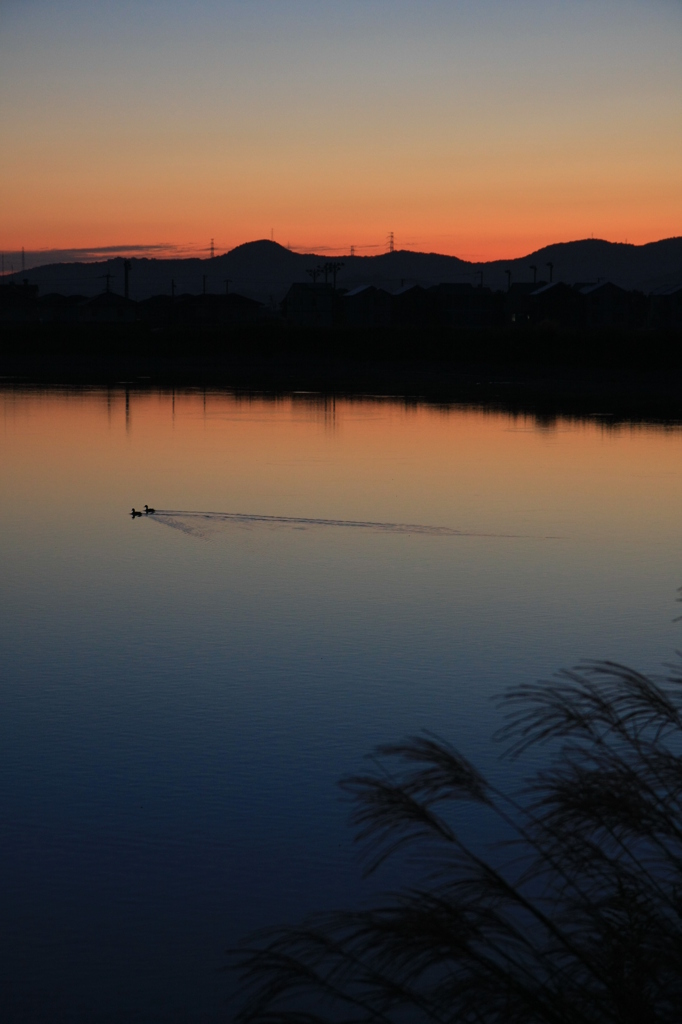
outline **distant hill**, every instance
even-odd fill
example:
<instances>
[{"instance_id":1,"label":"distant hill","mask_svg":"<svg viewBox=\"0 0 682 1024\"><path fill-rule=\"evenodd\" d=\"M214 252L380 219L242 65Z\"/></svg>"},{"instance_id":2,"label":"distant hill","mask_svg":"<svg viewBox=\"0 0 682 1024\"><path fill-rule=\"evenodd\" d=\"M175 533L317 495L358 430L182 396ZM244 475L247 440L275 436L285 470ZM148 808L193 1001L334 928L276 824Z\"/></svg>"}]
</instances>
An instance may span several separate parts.
<instances>
[{"instance_id":1,"label":"distant hill","mask_svg":"<svg viewBox=\"0 0 682 1024\"><path fill-rule=\"evenodd\" d=\"M537 281L549 280L548 262L553 264L553 279L567 282L609 280L623 287L646 291L682 283L682 236L638 246L592 239L550 245L516 260L471 263L452 256L401 250L383 255L340 257L344 265L339 273L336 286L348 289L371 283L392 291L415 282L425 286L442 282L478 282L482 278L484 286L502 290L507 289L507 271L511 271L511 282L533 281L532 265L537 266ZM270 303L279 303L293 282L310 280L307 270L327 261L328 257L293 252L275 242L262 240L243 244L223 255L205 259L173 259L133 258L130 279L130 297L139 300L158 294L169 294L174 280L177 294L201 292L205 283L208 293L224 292L228 278L230 290ZM91 296L104 290L106 273L111 274L111 290L122 294L124 277L122 257L94 263L54 263L12 275L14 280L26 279L39 287L41 296L53 292Z\"/></svg>"}]
</instances>

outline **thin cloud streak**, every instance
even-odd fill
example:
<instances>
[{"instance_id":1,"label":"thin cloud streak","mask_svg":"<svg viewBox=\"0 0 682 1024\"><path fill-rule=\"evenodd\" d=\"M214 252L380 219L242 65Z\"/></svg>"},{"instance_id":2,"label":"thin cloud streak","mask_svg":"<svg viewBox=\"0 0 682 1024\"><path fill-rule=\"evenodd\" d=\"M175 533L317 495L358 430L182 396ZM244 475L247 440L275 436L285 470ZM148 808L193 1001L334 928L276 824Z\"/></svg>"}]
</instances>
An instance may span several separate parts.
<instances>
[{"instance_id":1,"label":"thin cloud streak","mask_svg":"<svg viewBox=\"0 0 682 1024\"><path fill-rule=\"evenodd\" d=\"M175 259L196 258L206 258L210 253L210 245L200 245L195 243L175 244L168 242L147 244L127 244L85 247L81 248L47 248L5 251L3 253L5 273L9 273L12 266L16 272L22 268L22 260L26 269L43 266L53 263L93 263L122 257ZM216 255L229 251L227 247L214 246Z\"/></svg>"}]
</instances>

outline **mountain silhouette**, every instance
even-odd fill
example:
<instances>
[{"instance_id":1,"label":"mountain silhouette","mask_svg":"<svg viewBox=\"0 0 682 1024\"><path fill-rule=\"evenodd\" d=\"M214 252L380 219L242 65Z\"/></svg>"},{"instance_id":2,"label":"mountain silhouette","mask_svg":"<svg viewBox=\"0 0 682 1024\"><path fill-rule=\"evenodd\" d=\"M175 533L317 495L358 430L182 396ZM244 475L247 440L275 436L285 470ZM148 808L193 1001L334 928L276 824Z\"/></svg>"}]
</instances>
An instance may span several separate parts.
<instances>
[{"instance_id":1,"label":"mountain silhouette","mask_svg":"<svg viewBox=\"0 0 682 1024\"><path fill-rule=\"evenodd\" d=\"M549 280L550 271L554 280L571 283L609 280L625 288L646 291L682 284L682 236L638 246L592 239L553 244L516 259L473 263L452 256L403 250L372 256L340 256L343 266L336 281L339 288L350 289L371 284L392 291L413 284L428 286L442 282L480 282L495 290L506 290L509 271L512 283ZM225 288L273 305L279 303L293 282L310 281L307 271L328 261L329 256L294 252L268 239L245 243L222 255L203 259L131 258L130 296L138 300L161 294L170 294L172 280L175 284L175 293L225 293ZM123 257L97 262L52 263L8 276L4 280L27 280L43 293L94 295L105 290L105 276L109 274L111 291L122 293L124 280Z\"/></svg>"}]
</instances>

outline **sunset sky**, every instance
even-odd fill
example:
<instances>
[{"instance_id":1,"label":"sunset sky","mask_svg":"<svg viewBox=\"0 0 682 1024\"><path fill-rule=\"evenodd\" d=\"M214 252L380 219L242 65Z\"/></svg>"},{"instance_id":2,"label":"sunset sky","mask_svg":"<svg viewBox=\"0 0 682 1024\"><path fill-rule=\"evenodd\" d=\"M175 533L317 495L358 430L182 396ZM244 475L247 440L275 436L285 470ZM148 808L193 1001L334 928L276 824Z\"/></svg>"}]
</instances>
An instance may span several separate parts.
<instances>
[{"instance_id":1,"label":"sunset sky","mask_svg":"<svg viewBox=\"0 0 682 1024\"><path fill-rule=\"evenodd\" d=\"M262 236L302 249L380 253L391 230L398 248L438 251L472 259L511 258L548 243L592 236L641 243L682 233L682 6L677 0L306 0L0 0L0 248L3 252L140 247L204 255L213 236L217 253Z\"/></svg>"}]
</instances>

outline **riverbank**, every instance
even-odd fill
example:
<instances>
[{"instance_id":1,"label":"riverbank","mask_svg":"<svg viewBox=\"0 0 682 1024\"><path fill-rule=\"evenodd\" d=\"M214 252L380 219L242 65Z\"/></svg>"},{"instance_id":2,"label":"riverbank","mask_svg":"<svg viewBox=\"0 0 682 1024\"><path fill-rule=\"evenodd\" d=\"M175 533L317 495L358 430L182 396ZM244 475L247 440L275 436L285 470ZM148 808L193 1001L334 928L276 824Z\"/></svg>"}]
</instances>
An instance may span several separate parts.
<instances>
[{"instance_id":1,"label":"riverbank","mask_svg":"<svg viewBox=\"0 0 682 1024\"><path fill-rule=\"evenodd\" d=\"M5 325L0 350L0 376L5 386L45 385L218 388L237 391L282 393L309 392L341 396L381 395L413 401L480 405L543 416L602 416L613 420L682 421L682 336L677 332L604 331L590 333L561 331L552 327L493 331L354 331L339 329L295 329L276 323L223 328L150 330L142 325Z\"/></svg>"}]
</instances>

